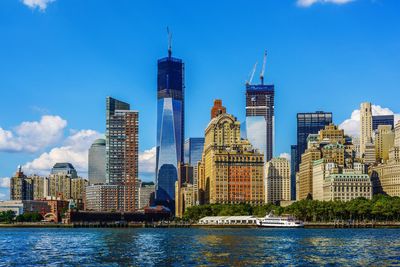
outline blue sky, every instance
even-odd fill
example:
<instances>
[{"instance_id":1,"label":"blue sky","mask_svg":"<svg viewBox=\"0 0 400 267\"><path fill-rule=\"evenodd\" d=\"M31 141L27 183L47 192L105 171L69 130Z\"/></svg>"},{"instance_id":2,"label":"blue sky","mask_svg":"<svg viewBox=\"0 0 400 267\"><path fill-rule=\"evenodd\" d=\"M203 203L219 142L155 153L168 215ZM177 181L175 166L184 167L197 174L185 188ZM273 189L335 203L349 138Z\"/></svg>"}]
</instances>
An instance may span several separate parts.
<instances>
[{"instance_id":1,"label":"blue sky","mask_svg":"<svg viewBox=\"0 0 400 267\"><path fill-rule=\"evenodd\" d=\"M202 136L209 119L209 112L213 99L221 98L228 111L238 117L239 121L244 121L244 83L255 62L261 63L264 49L268 50L266 81L276 85L276 156L288 151L296 139L296 113L319 110L332 111L337 125L350 118L344 126L354 129L353 123L360 103L367 100L379 106L377 112L399 112L400 82L400 0L303 0L302 4L293 0L235 1L149 1L111 0L1 0L0 5L0 144L0 177L10 177L20 163L33 172L45 173L54 160L71 160L83 174L85 170L86 150L89 143L105 132L105 97L109 95L131 103L132 108L140 111L141 177L151 180L156 130L156 61L167 54L166 25L173 30L173 54L186 62L186 137ZM0 181L0 198L4 198L8 191L6 179Z\"/></svg>"}]
</instances>

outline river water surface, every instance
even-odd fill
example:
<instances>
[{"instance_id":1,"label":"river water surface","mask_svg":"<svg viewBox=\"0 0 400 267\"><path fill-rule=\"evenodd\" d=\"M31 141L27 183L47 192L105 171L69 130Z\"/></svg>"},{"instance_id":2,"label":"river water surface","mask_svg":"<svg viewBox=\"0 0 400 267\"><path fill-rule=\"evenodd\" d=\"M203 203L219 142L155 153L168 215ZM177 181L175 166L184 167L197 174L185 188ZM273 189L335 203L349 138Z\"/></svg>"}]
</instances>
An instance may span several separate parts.
<instances>
[{"instance_id":1,"label":"river water surface","mask_svg":"<svg viewBox=\"0 0 400 267\"><path fill-rule=\"evenodd\" d=\"M400 230L396 229L284 229L162 229L27 229L9 228L0 230L0 266L200 266L267 266L271 265L282 266L290 265L295 266L400 266Z\"/></svg>"}]
</instances>

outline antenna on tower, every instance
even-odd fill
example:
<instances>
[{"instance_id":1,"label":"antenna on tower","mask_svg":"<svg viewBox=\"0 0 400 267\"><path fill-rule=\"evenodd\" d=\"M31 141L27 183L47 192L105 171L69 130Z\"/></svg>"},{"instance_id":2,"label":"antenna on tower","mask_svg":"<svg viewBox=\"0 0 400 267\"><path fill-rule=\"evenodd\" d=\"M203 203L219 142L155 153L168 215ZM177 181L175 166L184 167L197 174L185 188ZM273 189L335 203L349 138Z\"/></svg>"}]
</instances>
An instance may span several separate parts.
<instances>
[{"instance_id":1,"label":"antenna on tower","mask_svg":"<svg viewBox=\"0 0 400 267\"><path fill-rule=\"evenodd\" d=\"M261 84L264 85L264 76L266 64L267 56L267 50L265 50L264 55L262 70L260 74L260 76Z\"/></svg>"},{"instance_id":2,"label":"antenna on tower","mask_svg":"<svg viewBox=\"0 0 400 267\"><path fill-rule=\"evenodd\" d=\"M247 82L246 81L246 85L250 85L251 84L254 77L258 62L256 62L249 76L249 78Z\"/></svg>"},{"instance_id":3,"label":"antenna on tower","mask_svg":"<svg viewBox=\"0 0 400 267\"><path fill-rule=\"evenodd\" d=\"M168 26L167 26L168 42L168 56L171 57L172 53L172 33L170 31Z\"/></svg>"}]
</instances>

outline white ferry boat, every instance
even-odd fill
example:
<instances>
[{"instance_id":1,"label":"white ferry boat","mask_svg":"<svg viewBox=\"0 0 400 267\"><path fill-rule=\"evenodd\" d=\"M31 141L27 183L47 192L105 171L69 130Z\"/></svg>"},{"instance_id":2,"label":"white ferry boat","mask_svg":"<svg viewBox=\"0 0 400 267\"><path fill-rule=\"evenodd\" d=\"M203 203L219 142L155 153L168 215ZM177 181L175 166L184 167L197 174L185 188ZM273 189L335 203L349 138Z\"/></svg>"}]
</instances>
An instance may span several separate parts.
<instances>
[{"instance_id":1,"label":"white ferry boat","mask_svg":"<svg viewBox=\"0 0 400 267\"><path fill-rule=\"evenodd\" d=\"M279 217L275 216L271 213L264 218L257 220L257 226L261 227L280 228L302 228L304 227L304 223L291 217Z\"/></svg>"}]
</instances>

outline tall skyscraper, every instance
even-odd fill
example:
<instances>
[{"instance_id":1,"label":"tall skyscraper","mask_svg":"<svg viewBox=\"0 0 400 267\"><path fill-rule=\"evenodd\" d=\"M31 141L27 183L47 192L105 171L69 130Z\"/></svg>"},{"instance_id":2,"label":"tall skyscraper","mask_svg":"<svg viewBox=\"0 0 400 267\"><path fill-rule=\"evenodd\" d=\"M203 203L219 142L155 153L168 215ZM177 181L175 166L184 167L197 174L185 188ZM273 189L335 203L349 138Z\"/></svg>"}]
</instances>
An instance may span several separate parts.
<instances>
[{"instance_id":1,"label":"tall skyscraper","mask_svg":"<svg viewBox=\"0 0 400 267\"><path fill-rule=\"evenodd\" d=\"M332 113L328 112L318 111L314 113L297 113L297 149L296 172L300 171L299 170L299 166L301 162L302 154L306 151L307 147L307 139L310 134L316 134L322 129L326 126L332 123Z\"/></svg>"},{"instance_id":2,"label":"tall skyscraper","mask_svg":"<svg viewBox=\"0 0 400 267\"><path fill-rule=\"evenodd\" d=\"M373 142L372 137L373 132L372 117L372 108L371 103L362 103L360 109L360 119L361 125L360 123L361 128L360 135L360 150L361 156L365 156L364 155L366 151L366 145Z\"/></svg>"},{"instance_id":3,"label":"tall skyscraper","mask_svg":"<svg viewBox=\"0 0 400 267\"><path fill-rule=\"evenodd\" d=\"M138 177L139 133L139 115L137 111L130 111L130 105L107 96L106 132L106 183L123 186L124 192L123 206L125 211L134 211L138 206L138 188L136 188Z\"/></svg>"},{"instance_id":4,"label":"tall skyscraper","mask_svg":"<svg viewBox=\"0 0 400 267\"><path fill-rule=\"evenodd\" d=\"M267 162L266 167L265 192L265 202L268 203L274 203L272 204L280 203L280 201L287 201L291 200L290 163L288 159L282 158L273 158L271 161Z\"/></svg>"},{"instance_id":5,"label":"tall skyscraper","mask_svg":"<svg viewBox=\"0 0 400 267\"><path fill-rule=\"evenodd\" d=\"M88 176L90 184L106 184L106 168L105 170L106 162L106 139L98 139L94 141L89 150L88 159Z\"/></svg>"},{"instance_id":6,"label":"tall skyscraper","mask_svg":"<svg viewBox=\"0 0 400 267\"><path fill-rule=\"evenodd\" d=\"M372 116L372 127L373 131L376 131L380 125L391 125L393 129L394 127L394 115L375 115L377 116Z\"/></svg>"},{"instance_id":7,"label":"tall skyscraper","mask_svg":"<svg viewBox=\"0 0 400 267\"><path fill-rule=\"evenodd\" d=\"M184 156L183 146L184 138L184 94L185 90L184 81L184 63L179 59L172 57L172 53L171 46L169 46L168 57L158 60L157 95L157 132L156 171L156 199L158 203L163 203L171 208L174 206L175 192L175 185L178 175L178 162L184 162Z\"/></svg>"},{"instance_id":8,"label":"tall skyscraper","mask_svg":"<svg viewBox=\"0 0 400 267\"><path fill-rule=\"evenodd\" d=\"M291 148L291 156L290 171L291 179L290 177L291 195L291 200L296 200L296 174L297 156L297 145L292 145Z\"/></svg>"},{"instance_id":9,"label":"tall skyscraper","mask_svg":"<svg viewBox=\"0 0 400 267\"><path fill-rule=\"evenodd\" d=\"M265 155L265 160L267 161L271 160L273 156L274 136L274 98L275 90L274 85L265 85L263 81L258 85L246 84L246 136L252 145Z\"/></svg>"}]
</instances>

